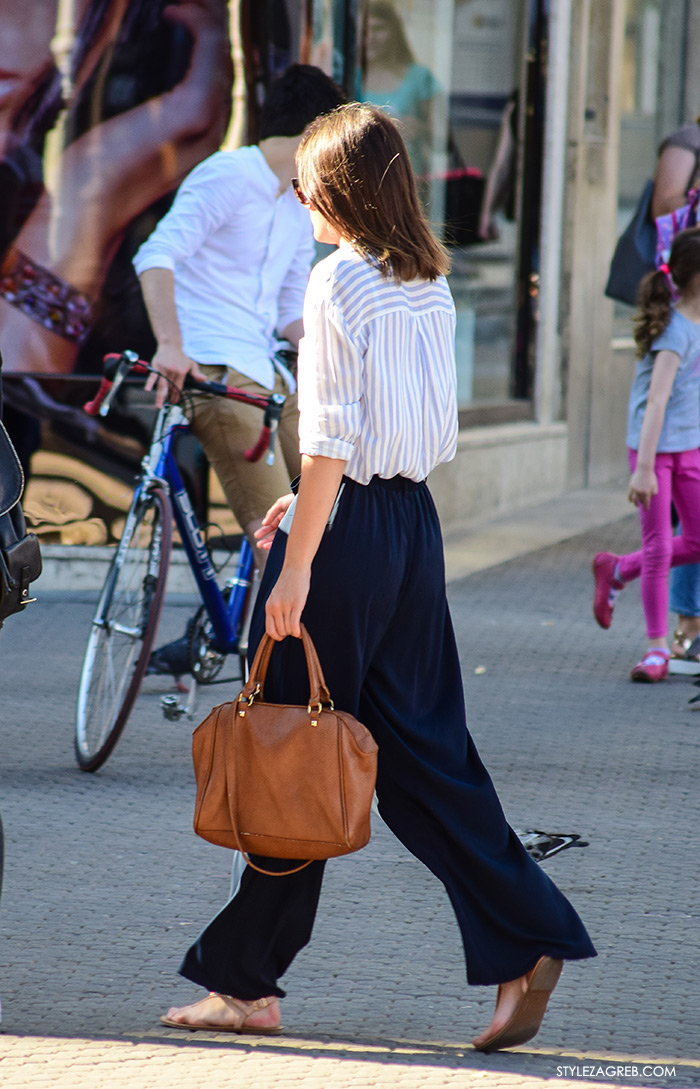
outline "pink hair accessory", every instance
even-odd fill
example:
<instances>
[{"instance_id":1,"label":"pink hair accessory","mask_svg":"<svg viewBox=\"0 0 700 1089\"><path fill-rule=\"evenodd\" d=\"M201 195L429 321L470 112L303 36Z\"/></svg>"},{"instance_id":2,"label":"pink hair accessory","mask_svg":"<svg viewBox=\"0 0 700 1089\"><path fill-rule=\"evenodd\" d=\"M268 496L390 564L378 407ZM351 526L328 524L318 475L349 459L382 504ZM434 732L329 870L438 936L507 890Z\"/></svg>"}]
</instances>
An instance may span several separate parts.
<instances>
[{"instance_id":1,"label":"pink hair accessory","mask_svg":"<svg viewBox=\"0 0 700 1089\"><path fill-rule=\"evenodd\" d=\"M662 262L657 267L657 271L661 272L664 276L673 302L677 301L679 297L679 293L674 281L669 266L667 262Z\"/></svg>"}]
</instances>

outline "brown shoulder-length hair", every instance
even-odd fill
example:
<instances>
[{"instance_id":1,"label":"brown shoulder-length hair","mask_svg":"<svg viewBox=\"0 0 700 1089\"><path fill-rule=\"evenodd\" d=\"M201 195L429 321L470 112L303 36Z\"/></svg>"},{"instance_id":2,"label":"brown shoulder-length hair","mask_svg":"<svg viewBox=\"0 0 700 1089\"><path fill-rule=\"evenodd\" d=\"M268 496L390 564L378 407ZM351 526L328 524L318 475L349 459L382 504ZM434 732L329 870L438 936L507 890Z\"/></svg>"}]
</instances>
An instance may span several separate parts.
<instances>
[{"instance_id":1,"label":"brown shoulder-length hair","mask_svg":"<svg viewBox=\"0 0 700 1089\"><path fill-rule=\"evenodd\" d=\"M700 226L680 231L673 242L668 262L669 277L665 270L657 269L647 274L641 282L637 297L637 313L634 319L634 336L637 346L637 357L644 358L655 338L659 336L668 325L672 314L672 291L670 277L681 296L688 287L692 278L700 272Z\"/></svg>"},{"instance_id":2,"label":"brown shoulder-length hair","mask_svg":"<svg viewBox=\"0 0 700 1089\"><path fill-rule=\"evenodd\" d=\"M296 158L300 186L310 201L324 217L363 257L377 266L383 275L405 280L417 278L433 280L450 269L447 254L430 229L418 197L406 147L394 122L380 108L364 103L349 103L311 122L301 141Z\"/></svg>"}]
</instances>

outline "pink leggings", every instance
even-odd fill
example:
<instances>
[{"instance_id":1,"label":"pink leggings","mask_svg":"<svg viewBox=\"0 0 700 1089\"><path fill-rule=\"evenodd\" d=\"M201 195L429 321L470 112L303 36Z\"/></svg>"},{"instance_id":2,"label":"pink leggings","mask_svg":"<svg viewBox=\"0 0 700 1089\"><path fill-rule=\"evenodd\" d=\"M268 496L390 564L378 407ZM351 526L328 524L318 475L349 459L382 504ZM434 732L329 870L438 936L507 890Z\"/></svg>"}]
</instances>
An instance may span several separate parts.
<instances>
[{"instance_id":1,"label":"pink leggings","mask_svg":"<svg viewBox=\"0 0 700 1089\"><path fill-rule=\"evenodd\" d=\"M667 631L668 595L668 577L670 568L700 561L700 451L693 449L680 452L656 454L655 471L658 483L658 492L651 500L648 512L639 506L643 546L641 550L621 557L619 564L620 577L626 582L641 576L641 595L649 639L665 638ZM682 536L673 536L671 521L671 500L678 512L682 528ZM637 451L628 450L630 466L634 472L637 459Z\"/></svg>"}]
</instances>

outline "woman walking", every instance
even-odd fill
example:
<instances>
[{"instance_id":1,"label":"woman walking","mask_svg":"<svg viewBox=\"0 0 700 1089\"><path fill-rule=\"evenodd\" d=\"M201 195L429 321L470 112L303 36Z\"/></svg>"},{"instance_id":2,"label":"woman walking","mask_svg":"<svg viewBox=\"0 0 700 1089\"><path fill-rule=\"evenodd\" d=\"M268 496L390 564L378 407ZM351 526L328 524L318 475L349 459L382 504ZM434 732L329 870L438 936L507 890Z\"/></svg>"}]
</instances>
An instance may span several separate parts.
<instances>
[{"instance_id":1,"label":"woman walking","mask_svg":"<svg viewBox=\"0 0 700 1089\"><path fill-rule=\"evenodd\" d=\"M357 716L372 732L379 747L377 794L381 816L394 833L446 886L461 929L470 984L500 984L493 1021L473 1043L484 1052L524 1042L536 1034L563 961L596 955L576 911L529 856L506 822L492 784L467 731L459 661L446 599L441 532L425 478L436 465L455 456L457 433L453 304L445 278L447 262L421 211L406 150L395 124L376 107L352 103L311 124L297 154L297 196L308 207L317 241L338 244L337 251L314 268L306 297L299 367L301 475L297 497L284 497L268 513L258 539L271 547L251 630L251 653L265 630L276 640L299 635L301 618L319 650L324 673L338 707ZM180 973L211 992L202 1001L169 1011L164 1023L181 1027L260 1033L280 1031L279 979L311 935L325 864L316 862L290 876L268 876L246 867L237 892L187 953ZM266 700L306 704L304 655L299 639L287 639L274 649L266 681Z\"/></svg>"}]
</instances>

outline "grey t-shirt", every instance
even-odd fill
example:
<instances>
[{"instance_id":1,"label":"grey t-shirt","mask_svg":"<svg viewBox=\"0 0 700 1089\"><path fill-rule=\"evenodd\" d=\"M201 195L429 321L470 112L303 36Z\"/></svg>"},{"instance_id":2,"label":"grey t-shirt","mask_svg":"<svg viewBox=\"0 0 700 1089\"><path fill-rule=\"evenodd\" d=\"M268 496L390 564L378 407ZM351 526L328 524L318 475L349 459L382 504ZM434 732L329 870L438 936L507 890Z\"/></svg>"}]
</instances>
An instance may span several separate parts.
<instances>
[{"instance_id":1,"label":"grey t-shirt","mask_svg":"<svg viewBox=\"0 0 700 1089\"><path fill-rule=\"evenodd\" d=\"M687 180L683 180L683 189L687 192L693 185L697 185L699 180L700 150L700 124L694 122L684 126L664 139L658 150L659 157L667 148L676 147L690 151L695 157L695 163Z\"/></svg>"},{"instance_id":2,"label":"grey t-shirt","mask_svg":"<svg viewBox=\"0 0 700 1089\"><path fill-rule=\"evenodd\" d=\"M694 122L684 126L680 129L675 131L663 140L659 147L658 154L660 155L667 147L678 147L686 149L692 152L697 156L700 156L700 124Z\"/></svg>"},{"instance_id":3,"label":"grey t-shirt","mask_svg":"<svg viewBox=\"0 0 700 1089\"><path fill-rule=\"evenodd\" d=\"M637 451L648 395L655 354L665 348L675 353L682 359L674 379L656 452L676 452L700 447L700 326L673 309L671 319L667 327L652 343L650 351L638 362L630 394L628 415L627 446Z\"/></svg>"}]
</instances>

